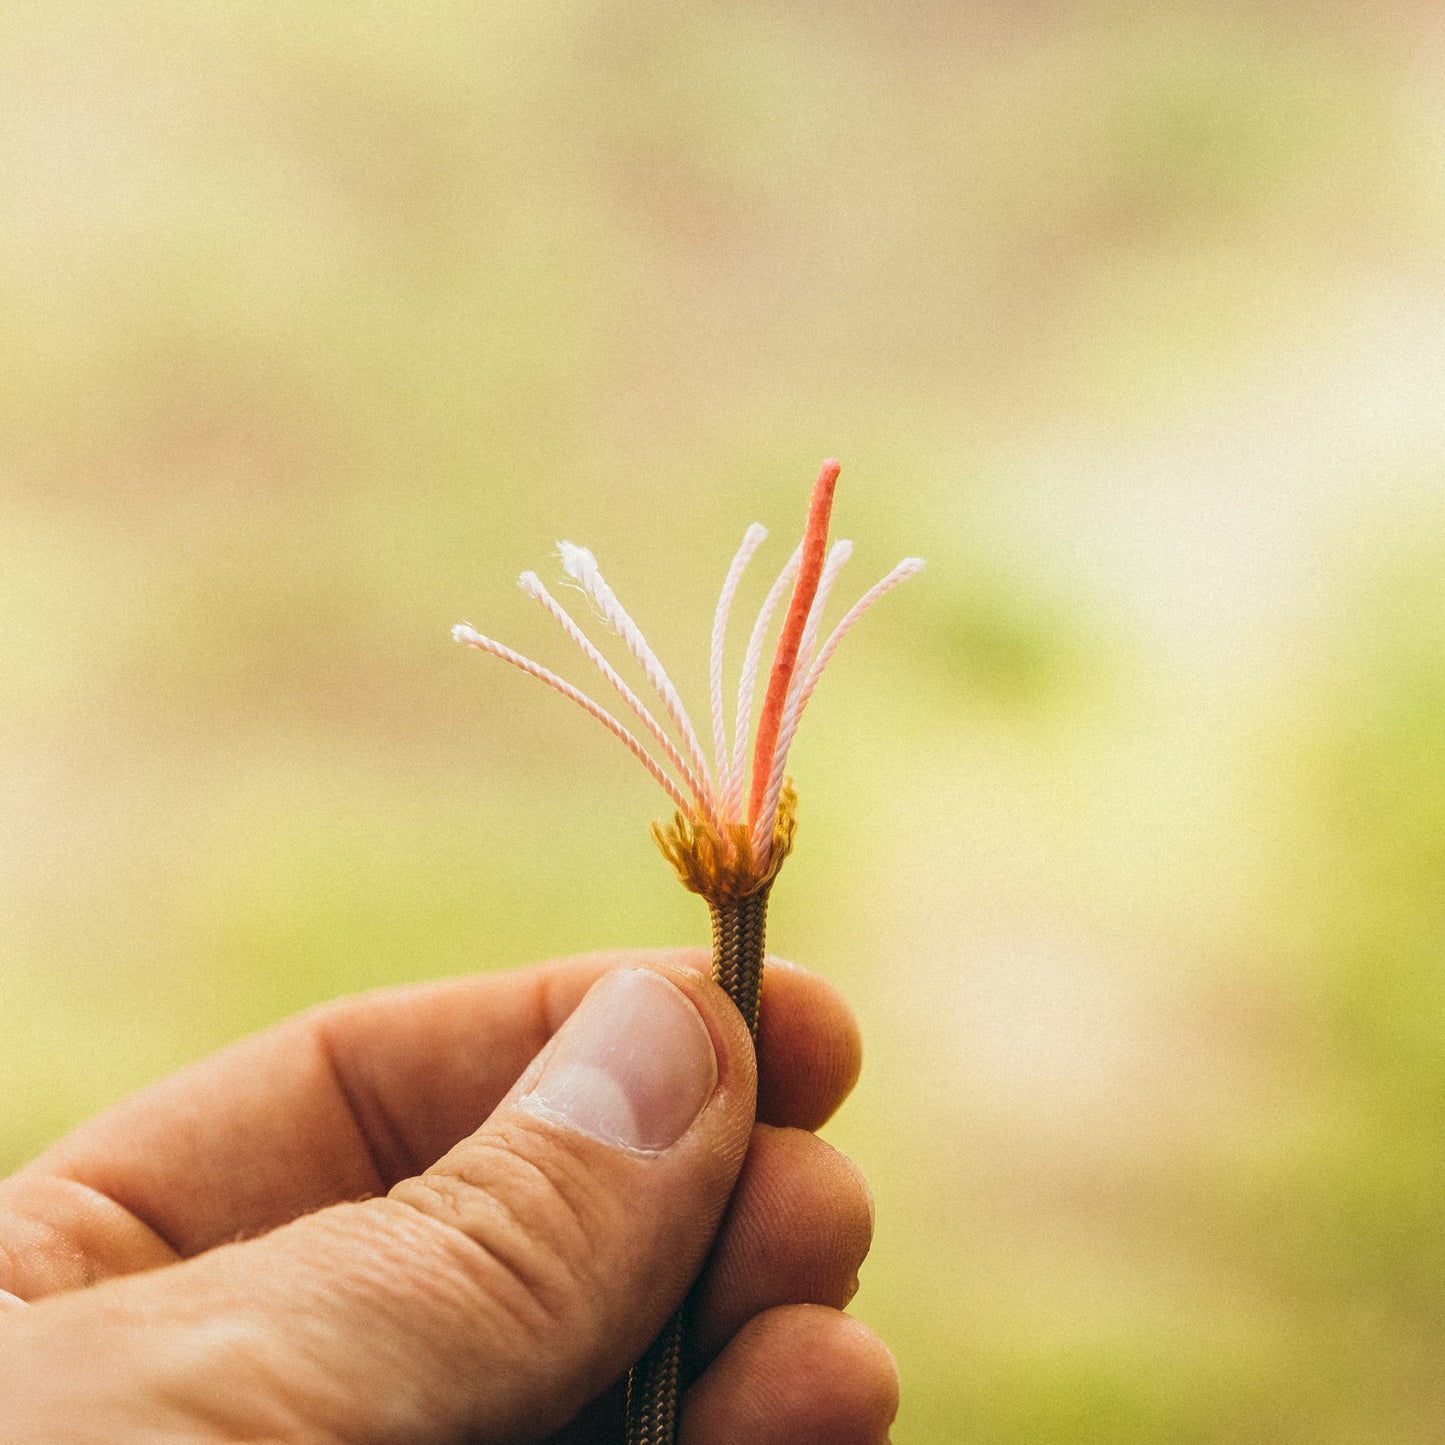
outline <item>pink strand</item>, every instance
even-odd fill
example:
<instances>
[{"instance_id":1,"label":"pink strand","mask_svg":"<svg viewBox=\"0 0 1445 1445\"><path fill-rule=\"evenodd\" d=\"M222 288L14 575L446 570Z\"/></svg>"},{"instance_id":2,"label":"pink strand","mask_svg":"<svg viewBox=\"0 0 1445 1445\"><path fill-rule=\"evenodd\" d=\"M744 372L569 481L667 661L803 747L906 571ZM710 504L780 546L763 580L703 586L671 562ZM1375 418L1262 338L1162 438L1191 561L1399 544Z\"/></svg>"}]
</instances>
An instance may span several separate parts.
<instances>
[{"instance_id":1,"label":"pink strand","mask_svg":"<svg viewBox=\"0 0 1445 1445\"><path fill-rule=\"evenodd\" d=\"M498 642L482 635L463 623L453 629L453 637L458 642L486 652L516 667L543 682L574 702L603 725L626 746L664 789L680 810L686 813L691 809L687 798L636 737L615 717L575 687L547 669Z\"/></svg>"},{"instance_id":2,"label":"pink strand","mask_svg":"<svg viewBox=\"0 0 1445 1445\"><path fill-rule=\"evenodd\" d=\"M715 756L717 796L720 800L726 796L730 788L730 764L728 758L723 696L723 670L725 638L732 606L743 574L752 557L767 536L767 531L761 524L755 523L747 528L741 544L730 566L719 597L712 630L710 661L710 688L711 716Z\"/></svg>"},{"instance_id":3,"label":"pink strand","mask_svg":"<svg viewBox=\"0 0 1445 1445\"><path fill-rule=\"evenodd\" d=\"M711 784L711 775L691 720L676 688L643 634L602 576L592 552L564 541L558 544L564 570L581 585L608 623L618 634L641 667L680 733L690 761L698 776ZM716 826L717 816L710 791L702 800L708 819Z\"/></svg>"},{"instance_id":4,"label":"pink strand","mask_svg":"<svg viewBox=\"0 0 1445 1445\"><path fill-rule=\"evenodd\" d=\"M752 704L761 661L763 646L770 621L801 562L802 548L800 543L780 572L765 598L751 633L740 676L735 724L733 753L726 794L722 801L721 812L726 822L740 821L744 780L744 762L750 727Z\"/></svg>"},{"instance_id":5,"label":"pink strand","mask_svg":"<svg viewBox=\"0 0 1445 1445\"><path fill-rule=\"evenodd\" d=\"M902 582L924 570L925 563L923 558L907 558L865 593L844 616L827 639L808 671L799 700L799 717L812 694L827 664L841 641L863 615L884 595Z\"/></svg>"},{"instance_id":6,"label":"pink strand","mask_svg":"<svg viewBox=\"0 0 1445 1445\"><path fill-rule=\"evenodd\" d=\"M662 748L668 760L677 771L702 806L706 798L703 785L684 759L669 735L641 700L582 631L575 621L553 597L535 572L528 571L521 574L518 584L546 610L625 701Z\"/></svg>"}]
</instances>

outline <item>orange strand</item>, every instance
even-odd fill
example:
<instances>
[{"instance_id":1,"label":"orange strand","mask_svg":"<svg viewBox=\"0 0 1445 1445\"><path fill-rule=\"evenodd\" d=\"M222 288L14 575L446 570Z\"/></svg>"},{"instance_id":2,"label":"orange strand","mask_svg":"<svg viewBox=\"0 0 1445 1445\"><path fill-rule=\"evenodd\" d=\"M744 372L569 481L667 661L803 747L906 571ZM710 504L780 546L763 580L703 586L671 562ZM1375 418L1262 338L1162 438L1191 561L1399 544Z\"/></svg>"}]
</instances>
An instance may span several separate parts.
<instances>
[{"instance_id":1,"label":"orange strand","mask_svg":"<svg viewBox=\"0 0 1445 1445\"><path fill-rule=\"evenodd\" d=\"M797 578L777 646L758 726L752 766L748 820L750 829L755 823L768 787L784 707L796 667L803 630L822 574L832 502L841 464L831 459L823 463L812 492Z\"/></svg>"}]
</instances>

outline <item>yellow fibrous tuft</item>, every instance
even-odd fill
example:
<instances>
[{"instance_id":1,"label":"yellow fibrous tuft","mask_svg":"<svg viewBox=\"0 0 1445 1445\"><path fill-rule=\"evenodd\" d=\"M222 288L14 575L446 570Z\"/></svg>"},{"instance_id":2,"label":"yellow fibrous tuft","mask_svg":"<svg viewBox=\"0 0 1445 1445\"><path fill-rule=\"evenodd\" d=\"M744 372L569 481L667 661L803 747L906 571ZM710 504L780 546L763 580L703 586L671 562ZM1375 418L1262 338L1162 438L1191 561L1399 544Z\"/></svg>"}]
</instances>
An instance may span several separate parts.
<instances>
[{"instance_id":1,"label":"yellow fibrous tuft","mask_svg":"<svg viewBox=\"0 0 1445 1445\"><path fill-rule=\"evenodd\" d=\"M716 907L734 903L771 884L792 848L796 829L796 792L790 777L784 780L767 865L759 869L746 823L727 824L721 832L703 819L677 811L670 822L653 821L651 832L665 858L671 863L683 885Z\"/></svg>"}]
</instances>

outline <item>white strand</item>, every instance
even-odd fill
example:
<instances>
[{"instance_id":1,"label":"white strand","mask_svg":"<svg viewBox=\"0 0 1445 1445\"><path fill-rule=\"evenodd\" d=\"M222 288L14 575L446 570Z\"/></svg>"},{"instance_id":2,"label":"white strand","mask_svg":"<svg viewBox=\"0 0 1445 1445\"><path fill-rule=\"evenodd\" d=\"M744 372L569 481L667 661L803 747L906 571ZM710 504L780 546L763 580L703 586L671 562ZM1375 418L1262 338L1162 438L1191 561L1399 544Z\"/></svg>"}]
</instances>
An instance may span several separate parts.
<instances>
[{"instance_id":1,"label":"white strand","mask_svg":"<svg viewBox=\"0 0 1445 1445\"><path fill-rule=\"evenodd\" d=\"M735 722L733 755L728 781L728 791L722 802L722 815L729 822L741 821L745 752L749 740L752 706L763 646L769 623L786 589L799 568L802 552L801 542L780 572L766 596L753 627L740 676Z\"/></svg>"},{"instance_id":2,"label":"white strand","mask_svg":"<svg viewBox=\"0 0 1445 1445\"><path fill-rule=\"evenodd\" d=\"M619 635L643 670L681 734L688 756L697 775L711 785L712 779L693 725L677 690L643 634L602 576L592 552L563 540L558 544L564 571L581 585L608 623ZM710 793L701 800L710 821L716 826L718 820L714 797Z\"/></svg>"},{"instance_id":3,"label":"white strand","mask_svg":"<svg viewBox=\"0 0 1445 1445\"><path fill-rule=\"evenodd\" d=\"M536 572L528 571L521 574L518 584L547 611L624 700L662 748L668 760L681 776L702 807L706 797L704 786L682 756L671 738L652 713L584 633L575 621L550 593Z\"/></svg>"},{"instance_id":4,"label":"white strand","mask_svg":"<svg viewBox=\"0 0 1445 1445\"><path fill-rule=\"evenodd\" d=\"M768 784L754 829L753 848L761 867L767 867L788 754L801 711L801 695L805 678L809 670L826 606L837 577L852 555L853 543L841 539L830 550L801 634L794 673L791 679L780 721Z\"/></svg>"},{"instance_id":5,"label":"white strand","mask_svg":"<svg viewBox=\"0 0 1445 1445\"><path fill-rule=\"evenodd\" d=\"M720 801L729 794L731 772L726 733L723 696L723 671L725 638L733 602L743 574L752 557L768 534L762 524L754 523L747 528L741 544L730 566L721 591L715 614L711 642L710 665L710 697L716 773L716 791Z\"/></svg>"},{"instance_id":6,"label":"white strand","mask_svg":"<svg viewBox=\"0 0 1445 1445\"><path fill-rule=\"evenodd\" d=\"M554 673L502 644L482 635L465 623L453 628L453 640L491 654L538 679L570 699L607 728L634 754L682 811L687 812L691 809L687 798L637 738L616 718L589 697Z\"/></svg>"},{"instance_id":7,"label":"white strand","mask_svg":"<svg viewBox=\"0 0 1445 1445\"><path fill-rule=\"evenodd\" d=\"M799 716L805 707L830 659L844 637L864 614L884 595L905 580L922 572L925 566L924 558L905 559L861 597L839 622L824 644L808 671L799 701Z\"/></svg>"}]
</instances>

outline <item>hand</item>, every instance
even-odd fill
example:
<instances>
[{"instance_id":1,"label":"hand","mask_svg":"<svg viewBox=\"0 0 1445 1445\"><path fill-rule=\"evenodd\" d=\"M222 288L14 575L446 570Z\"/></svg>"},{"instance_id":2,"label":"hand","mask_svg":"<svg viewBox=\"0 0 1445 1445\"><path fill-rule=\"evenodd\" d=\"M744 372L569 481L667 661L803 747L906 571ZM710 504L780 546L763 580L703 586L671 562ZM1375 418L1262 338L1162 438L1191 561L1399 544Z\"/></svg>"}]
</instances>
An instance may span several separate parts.
<instances>
[{"instance_id":1,"label":"hand","mask_svg":"<svg viewBox=\"0 0 1445 1445\"><path fill-rule=\"evenodd\" d=\"M738 1013L708 977L700 951L585 956L524 971L376 993L326 1006L244 1041L134 1097L72 1134L0 1187L0 1304L0 1437L9 1445L269 1441L269 1445L532 1441L612 1443L620 1438L620 1380L701 1272L683 1445L879 1444L897 1407L892 1358L869 1332L843 1314L871 1237L871 1202L855 1168L812 1134L850 1092L861 1058L855 1024L840 998L814 974L770 961L756 1058Z\"/></svg>"}]
</instances>

